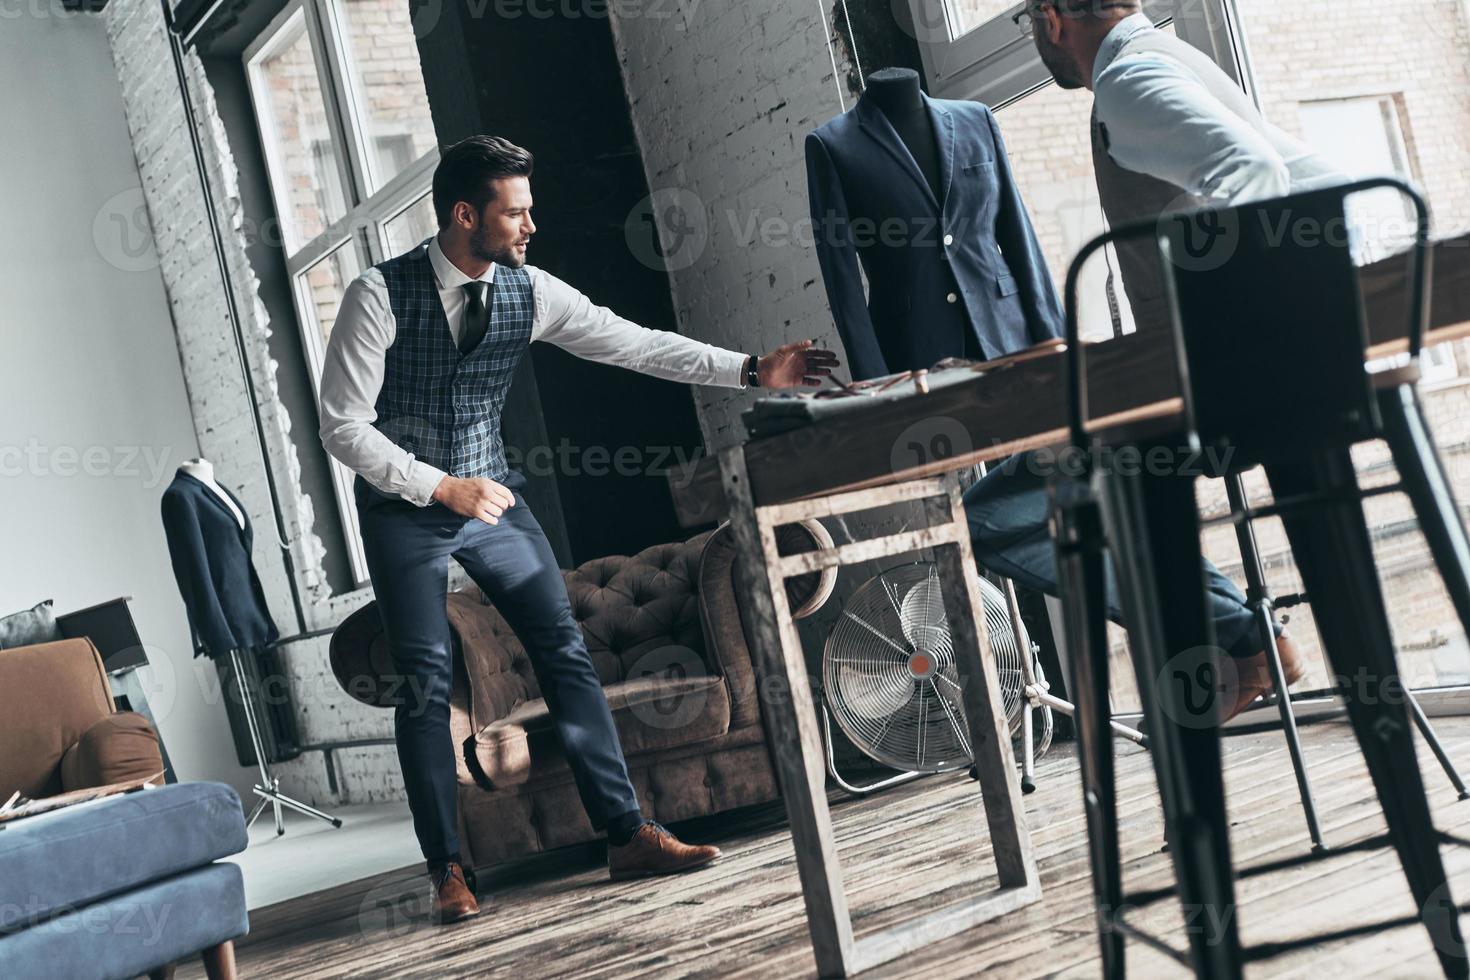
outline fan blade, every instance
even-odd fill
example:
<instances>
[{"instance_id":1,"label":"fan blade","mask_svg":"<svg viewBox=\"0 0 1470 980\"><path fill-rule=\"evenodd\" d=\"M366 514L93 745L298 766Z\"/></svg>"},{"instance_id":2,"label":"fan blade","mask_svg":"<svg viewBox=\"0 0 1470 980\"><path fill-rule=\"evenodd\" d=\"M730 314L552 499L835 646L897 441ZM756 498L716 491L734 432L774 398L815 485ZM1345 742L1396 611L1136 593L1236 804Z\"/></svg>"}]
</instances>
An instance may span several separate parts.
<instances>
[{"instance_id":1,"label":"fan blade","mask_svg":"<svg viewBox=\"0 0 1470 980\"><path fill-rule=\"evenodd\" d=\"M914 683L912 677L902 669L889 672L875 673L841 667L838 671L838 700L853 714L866 720L875 721L886 719L901 709L913 697Z\"/></svg>"},{"instance_id":2,"label":"fan blade","mask_svg":"<svg viewBox=\"0 0 1470 980\"><path fill-rule=\"evenodd\" d=\"M900 625L905 637L916 650L931 651L948 639L948 630L941 590L936 571L932 567L927 578L913 586L896 606L898 610Z\"/></svg>"},{"instance_id":3,"label":"fan blade","mask_svg":"<svg viewBox=\"0 0 1470 980\"><path fill-rule=\"evenodd\" d=\"M963 710L962 706L957 703L951 703L950 699L945 696L931 679L928 683L943 708L951 726L958 739L959 743L966 755L973 757L973 753L964 726L961 721Z\"/></svg>"},{"instance_id":4,"label":"fan blade","mask_svg":"<svg viewBox=\"0 0 1470 980\"><path fill-rule=\"evenodd\" d=\"M882 642L892 648L906 662L909 656L909 651L904 648L893 639L874 626L858 616L850 610L844 610L843 616L856 623Z\"/></svg>"}]
</instances>

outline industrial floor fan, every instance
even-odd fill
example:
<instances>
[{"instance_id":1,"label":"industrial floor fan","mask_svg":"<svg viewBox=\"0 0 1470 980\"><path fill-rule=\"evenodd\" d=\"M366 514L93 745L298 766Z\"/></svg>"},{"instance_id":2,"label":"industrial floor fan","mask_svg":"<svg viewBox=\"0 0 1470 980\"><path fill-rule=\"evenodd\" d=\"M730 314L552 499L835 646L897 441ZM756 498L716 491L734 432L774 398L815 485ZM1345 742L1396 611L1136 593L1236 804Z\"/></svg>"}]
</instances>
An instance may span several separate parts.
<instances>
[{"instance_id":1,"label":"industrial floor fan","mask_svg":"<svg viewBox=\"0 0 1470 980\"><path fill-rule=\"evenodd\" d=\"M928 774L970 768L973 757L937 567L932 562L916 562L889 569L858 588L851 596L828 637L823 658L823 722L829 774L847 793L865 794ZM1050 693L1009 581L1000 588L982 575L978 579L984 611L984 621L1001 688L1001 698L1012 737L1019 740L1023 792L1033 792L1035 758L1049 747L1053 732L1053 709L1071 715L1074 706ZM869 758L899 771L897 775L864 785L852 784L837 770L831 730L832 718L846 737ZM1137 732L1115 723L1114 731L1137 742L1143 740Z\"/></svg>"}]
</instances>

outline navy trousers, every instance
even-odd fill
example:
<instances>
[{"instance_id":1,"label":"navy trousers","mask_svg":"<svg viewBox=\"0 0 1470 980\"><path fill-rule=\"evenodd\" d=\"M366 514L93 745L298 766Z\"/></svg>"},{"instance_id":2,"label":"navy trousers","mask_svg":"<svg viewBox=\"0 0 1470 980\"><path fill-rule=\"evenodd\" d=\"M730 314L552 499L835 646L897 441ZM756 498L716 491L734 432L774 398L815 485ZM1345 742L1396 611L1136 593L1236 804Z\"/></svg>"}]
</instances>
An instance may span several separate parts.
<instances>
[{"instance_id":1,"label":"navy trousers","mask_svg":"<svg viewBox=\"0 0 1470 980\"><path fill-rule=\"evenodd\" d=\"M450 736L451 636L446 614L448 559L454 558L490 599L520 639L530 659L590 821L598 829L639 809L604 691L570 607L564 581L546 537L520 493L525 477L514 473L504 482L516 501L496 525L460 516L437 502L422 509L403 500L386 498L358 482L357 501L368 568L396 667L405 679L395 711L396 744L417 836L427 862L458 861L456 748Z\"/></svg>"},{"instance_id":2,"label":"navy trousers","mask_svg":"<svg viewBox=\"0 0 1470 980\"><path fill-rule=\"evenodd\" d=\"M1048 524L1050 504L1046 488L1046 475L1037 467L1029 465L1026 453L996 466L966 492L964 500L976 561L985 569L1053 597L1059 596L1054 548ZM1203 574L1218 645L1235 658L1249 657L1263 650L1254 617L1241 590L1205 559ZM1124 626L1115 572L1110 562L1106 567L1108 612L1111 619Z\"/></svg>"}]
</instances>

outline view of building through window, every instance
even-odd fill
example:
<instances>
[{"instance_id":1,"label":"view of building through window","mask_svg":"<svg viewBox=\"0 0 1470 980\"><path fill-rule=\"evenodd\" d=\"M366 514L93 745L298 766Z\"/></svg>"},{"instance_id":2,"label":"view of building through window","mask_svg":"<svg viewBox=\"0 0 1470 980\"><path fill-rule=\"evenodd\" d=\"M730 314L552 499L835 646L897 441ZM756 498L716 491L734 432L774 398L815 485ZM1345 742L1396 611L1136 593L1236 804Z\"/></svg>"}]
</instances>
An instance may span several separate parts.
<instances>
[{"instance_id":1,"label":"view of building through window","mask_svg":"<svg viewBox=\"0 0 1470 980\"><path fill-rule=\"evenodd\" d=\"M303 0L246 58L251 87L292 280L296 310L313 379L319 377L322 357L346 286L364 267L412 247L434 231L433 211L428 196L436 141L408 5L394 0ZM332 460L332 472L359 581L367 578L346 469Z\"/></svg>"}]
</instances>

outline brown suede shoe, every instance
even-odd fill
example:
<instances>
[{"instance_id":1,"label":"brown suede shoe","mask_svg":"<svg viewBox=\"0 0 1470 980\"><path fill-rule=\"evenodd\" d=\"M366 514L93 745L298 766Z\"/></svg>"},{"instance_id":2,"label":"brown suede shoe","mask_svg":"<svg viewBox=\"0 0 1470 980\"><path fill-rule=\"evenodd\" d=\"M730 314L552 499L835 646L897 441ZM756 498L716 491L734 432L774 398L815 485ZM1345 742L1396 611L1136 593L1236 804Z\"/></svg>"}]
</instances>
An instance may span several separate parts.
<instances>
[{"instance_id":1,"label":"brown suede shoe","mask_svg":"<svg viewBox=\"0 0 1470 980\"><path fill-rule=\"evenodd\" d=\"M715 846L685 844L656 822L650 821L639 828L627 845L619 847L609 844L608 851L610 876L612 880L621 880L680 872L707 865L721 856L721 851Z\"/></svg>"},{"instance_id":2,"label":"brown suede shoe","mask_svg":"<svg viewBox=\"0 0 1470 980\"><path fill-rule=\"evenodd\" d=\"M1220 720L1222 724L1239 714L1260 696L1272 689L1273 685L1266 652L1262 651L1253 657L1235 661L1238 681L1233 705L1223 713ZM1276 641L1286 683L1288 688L1301 679L1306 671L1293 640L1284 632ZM1227 696L1232 692L1226 690Z\"/></svg>"},{"instance_id":3,"label":"brown suede shoe","mask_svg":"<svg viewBox=\"0 0 1470 980\"><path fill-rule=\"evenodd\" d=\"M476 916L480 910L475 897L468 885L462 867L457 863L449 862L441 869L431 875L434 893L430 919L437 924L447 924Z\"/></svg>"}]
</instances>

